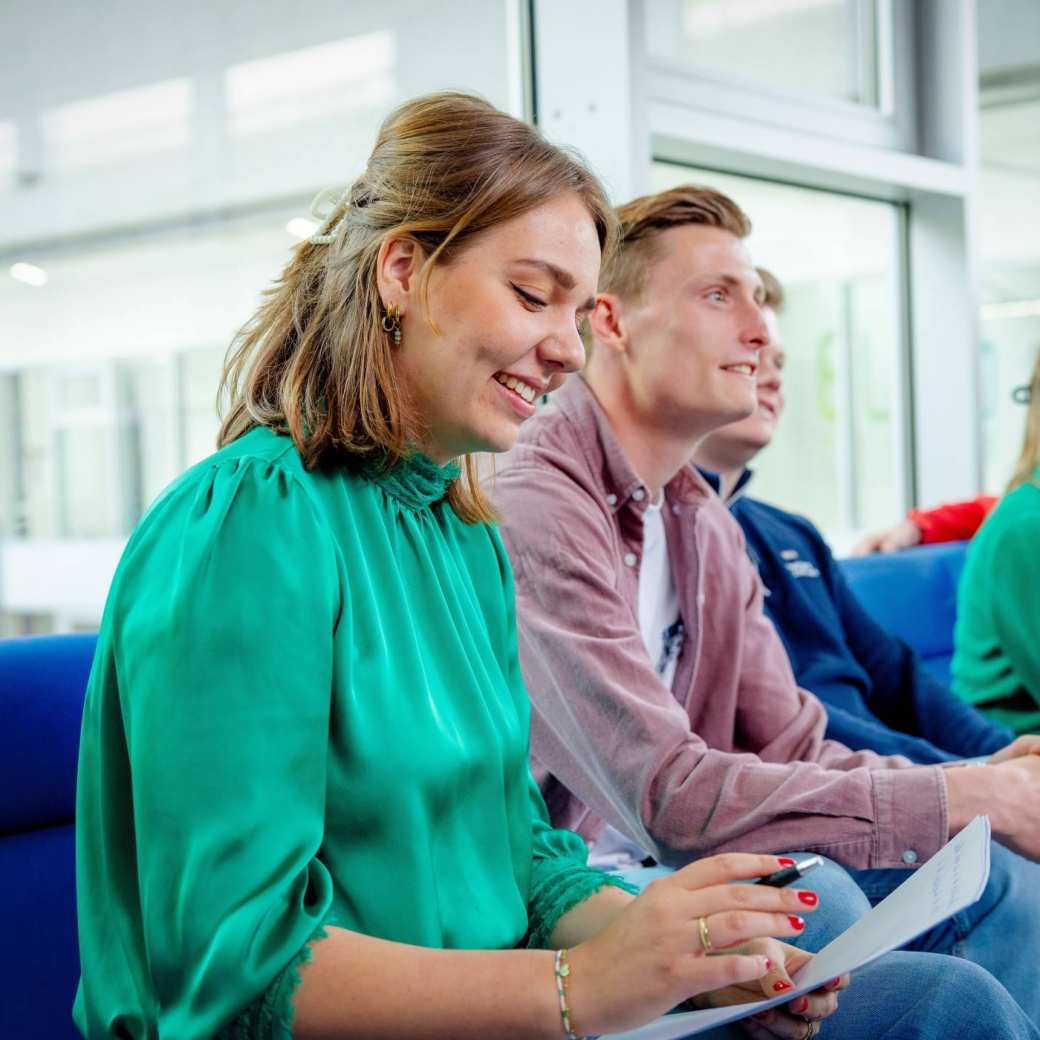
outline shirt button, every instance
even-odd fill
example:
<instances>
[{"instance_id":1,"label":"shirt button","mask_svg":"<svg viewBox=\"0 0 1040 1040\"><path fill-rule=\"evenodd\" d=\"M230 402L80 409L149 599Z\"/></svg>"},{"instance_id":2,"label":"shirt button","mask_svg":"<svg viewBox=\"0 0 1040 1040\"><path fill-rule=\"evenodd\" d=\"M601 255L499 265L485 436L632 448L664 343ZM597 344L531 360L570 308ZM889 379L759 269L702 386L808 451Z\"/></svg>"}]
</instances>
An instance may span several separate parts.
<instances>
[{"instance_id":1,"label":"shirt button","mask_svg":"<svg viewBox=\"0 0 1040 1040\"><path fill-rule=\"evenodd\" d=\"M908 865L912 865L916 863L918 859L918 855L914 849L906 849L902 854L902 861Z\"/></svg>"},{"instance_id":2,"label":"shirt button","mask_svg":"<svg viewBox=\"0 0 1040 1040\"><path fill-rule=\"evenodd\" d=\"M637 562L637 557L635 553L631 552L626 552L623 558L625 564L629 566L634 566Z\"/></svg>"},{"instance_id":3,"label":"shirt button","mask_svg":"<svg viewBox=\"0 0 1040 1040\"><path fill-rule=\"evenodd\" d=\"M617 503L617 495L615 494L611 493L606 495L606 500L607 504L612 506Z\"/></svg>"},{"instance_id":4,"label":"shirt button","mask_svg":"<svg viewBox=\"0 0 1040 1040\"><path fill-rule=\"evenodd\" d=\"M632 498L636 501L642 501L645 497L645 491L641 488L636 488L632 494Z\"/></svg>"},{"instance_id":5,"label":"shirt button","mask_svg":"<svg viewBox=\"0 0 1040 1040\"><path fill-rule=\"evenodd\" d=\"M673 504L671 508L673 514L678 515L680 511L680 507L676 504Z\"/></svg>"}]
</instances>

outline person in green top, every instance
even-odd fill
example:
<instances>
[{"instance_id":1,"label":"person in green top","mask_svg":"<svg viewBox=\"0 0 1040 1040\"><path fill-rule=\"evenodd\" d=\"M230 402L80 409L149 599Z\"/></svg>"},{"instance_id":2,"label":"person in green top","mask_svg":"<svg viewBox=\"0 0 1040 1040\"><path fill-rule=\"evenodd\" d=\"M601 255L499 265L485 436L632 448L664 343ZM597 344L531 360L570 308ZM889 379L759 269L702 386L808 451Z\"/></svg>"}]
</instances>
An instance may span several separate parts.
<instances>
[{"instance_id":1,"label":"person in green top","mask_svg":"<svg viewBox=\"0 0 1040 1040\"><path fill-rule=\"evenodd\" d=\"M611 209L595 177L530 127L467 95L441 94L406 103L385 121L365 172L335 204L318 234L300 246L232 347L223 383L228 405L217 453L185 472L150 507L126 547L111 587L85 702L77 791L77 896L82 973L73 1019L89 1038L477 1037L557 1036L634 1027L697 993L746 1000L809 958L766 937L796 935L815 898L796 890L727 884L777 870L776 856L730 855L697 863L635 898L618 879L587 867L581 838L552 828L528 767L529 706L517 659L512 574L469 453L508 449L534 403L584 359L577 324L592 305L600 263L617 235ZM837 1006L833 990L803 999L777 1035L799 1035Z\"/></svg>"},{"instance_id":2,"label":"person in green top","mask_svg":"<svg viewBox=\"0 0 1040 1040\"><path fill-rule=\"evenodd\" d=\"M954 690L990 717L1022 734L1040 732L1040 351L1029 382L1016 396L1029 402L1022 451L1005 494L971 542L959 587L952 667Z\"/></svg>"}]
</instances>

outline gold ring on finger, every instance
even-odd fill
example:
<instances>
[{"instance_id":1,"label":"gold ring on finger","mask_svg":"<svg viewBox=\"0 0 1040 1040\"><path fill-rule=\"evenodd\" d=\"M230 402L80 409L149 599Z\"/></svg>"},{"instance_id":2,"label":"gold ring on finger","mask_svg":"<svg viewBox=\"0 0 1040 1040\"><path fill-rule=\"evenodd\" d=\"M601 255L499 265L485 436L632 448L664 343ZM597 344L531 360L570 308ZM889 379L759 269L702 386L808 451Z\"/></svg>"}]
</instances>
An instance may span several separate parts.
<instances>
[{"instance_id":1,"label":"gold ring on finger","mask_svg":"<svg viewBox=\"0 0 1040 1040\"><path fill-rule=\"evenodd\" d=\"M811 1040L818 1034L820 1027L819 1021L806 1021L806 1031L801 1040Z\"/></svg>"},{"instance_id":2,"label":"gold ring on finger","mask_svg":"<svg viewBox=\"0 0 1040 1040\"><path fill-rule=\"evenodd\" d=\"M705 917L700 917L698 920L699 935L702 946L706 954L712 952L713 946L706 919Z\"/></svg>"}]
</instances>

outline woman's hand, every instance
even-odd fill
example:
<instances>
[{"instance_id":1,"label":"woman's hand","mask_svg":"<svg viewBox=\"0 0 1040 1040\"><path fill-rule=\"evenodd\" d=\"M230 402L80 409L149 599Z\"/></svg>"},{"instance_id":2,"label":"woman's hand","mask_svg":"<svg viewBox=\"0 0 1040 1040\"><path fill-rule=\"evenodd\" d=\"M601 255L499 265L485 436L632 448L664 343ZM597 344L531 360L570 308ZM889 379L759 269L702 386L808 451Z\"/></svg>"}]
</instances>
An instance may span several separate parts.
<instances>
[{"instance_id":1,"label":"woman's hand","mask_svg":"<svg viewBox=\"0 0 1040 1040\"><path fill-rule=\"evenodd\" d=\"M775 1007L740 1021L739 1025L755 1040L771 1040L778 1037L787 1040L801 1040L813 1034L810 1023L819 1022L834 1012L838 1004L838 993L849 985L849 975L844 975L833 980L821 989L797 998L789 1004ZM759 980L737 984L707 993L696 1000L699 1007L727 1006L770 998L795 987L790 976L811 960L813 955L773 939L759 939L746 944L739 949L741 953L764 955L771 960L773 968Z\"/></svg>"},{"instance_id":2,"label":"woman's hand","mask_svg":"<svg viewBox=\"0 0 1040 1040\"><path fill-rule=\"evenodd\" d=\"M575 1031L582 1035L614 1032L638 1026L664 1013L692 996L745 983L762 987L759 981L777 969L768 955L735 949L751 940L771 936L794 936L804 929L803 914L816 908L816 894L789 888L730 884L763 876L782 868L778 857L732 853L715 856L690 865L669 876L655 881L601 932L570 950L569 1000ZM708 947L701 940L706 934Z\"/></svg>"},{"instance_id":3,"label":"woman's hand","mask_svg":"<svg viewBox=\"0 0 1040 1040\"><path fill-rule=\"evenodd\" d=\"M905 518L890 529L869 534L858 541L851 549L849 555L855 557L869 555L875 553L890 553L913 547L921 542L922 534L920 528L909 519Z\"/></svg>"}]
</instances>

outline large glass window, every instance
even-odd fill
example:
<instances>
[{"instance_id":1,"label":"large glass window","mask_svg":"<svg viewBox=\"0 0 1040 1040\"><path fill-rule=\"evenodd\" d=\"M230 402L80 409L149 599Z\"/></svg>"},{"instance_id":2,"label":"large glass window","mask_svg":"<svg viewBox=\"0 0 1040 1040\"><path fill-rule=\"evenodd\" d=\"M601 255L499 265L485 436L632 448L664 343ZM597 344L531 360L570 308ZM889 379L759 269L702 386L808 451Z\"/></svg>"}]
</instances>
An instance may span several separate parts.
<instances>
[{"instance_id":1,"label":"large glass window","mask_svg":"<svg viewBox=\"0 0 1040 1040\"><path fill-rule=\"evenodd\" d=\"M25 479L5 492L25 498L13 510L22 518L20 534L28 538L111 538L125 536L146 503L182 469L213 449L216 426L216 390L224 351L236 328L250 315L262 291L280 271L295 240L285 225L307 207L301 202L252 215L154 232L143 239L129 238L43 260L48 273L47 286L32 288L11 280L0 281L0 308L3 312L0 367L19 374L16 390Z\"/></svg>"},{"instance_id":2,"label":"large glass window","mask_svg":"<svg viewBox=\"0 0 1040 1040\"><path fill-rule=\"evenodd\" d=\"M215 450L216 395L224 354L237 328L253 314L260 294L281 271L296 240L309 233L308 204L318 188L347 185L361 171L381 121L398 101L438 89L469 89L514 112L520 107L519 4L502 2L470 4L451 11L416 0L317 5L304 19L286 5L193 5L183 11L169 38L150 35L148 47L115 64L80 46L81 33L54 38L46 65L13 50L5 83L16 83L18 121L0 119L0 198L14 214L36 213L36 220L0 229L0 250L10 257L0 272L0 635L97 626L113 567L129 532L148 504L180 471ZM135 39L135 28L165 14L157 0L113 0L96 20ZM45 35L43 15L30 6L0 18L19 34ZM15 256L4 235L21 243Z\"/></svg>"},{"instance_id":3,"label":"large glass window","mask_svg":"<svg viewBox=\"0 0 1040 1040\"><path fill-rule=\"evenodd\" d=\"M754 228L748 244L756 263L771 270L784 285L787 301L780 322L787 359L785 374L786 409L773 444L755 461L754 495L808 516L842 546L856 529L884 526L906 506L905 428L903 408L905 376L900 345L899 277L900 209L891 204L663 163L654 164L655 191L686 182L711 185L732 197L750 216Z\"/></svg>"},{"instance_id":4,"label":"large glass window","mask_svg":"<svg viewBox=\"0 0 1040 1040\"><path fill-rule=\"evenodd\" d=\"M1008 481L1022 445L1026 409L1011 396L1014 388L1028 381L1040 349L1040 214L1035 203L1040 194L1040 138L1035 130L1040 124L1040 79L1033 90L1020 99L982 109L982 168L979 179L982 302L981 319L981 392L984 476L985 489L999 494Z\"/></svg>"},{"instance_id":5,"label":"large glass window","mask_svg":"<svg viewBox=\"0 0 1040 1040\"><path fill-rule=\"evenodd\" d=\"M876 0L647 0L645 6L647 49L654 60L724 80L741 82L791 94L871 106L879 106L878 45Z\"/></svg>"}]
</instances>

